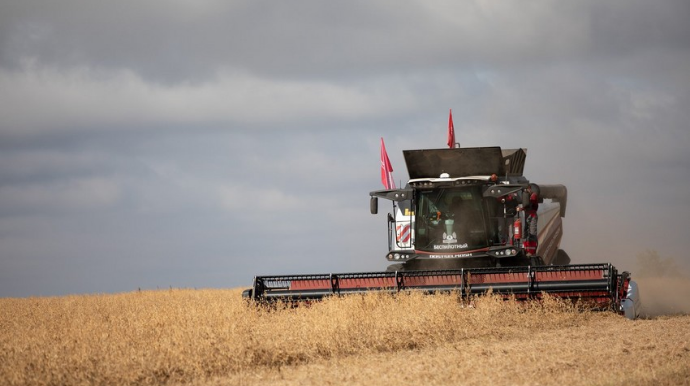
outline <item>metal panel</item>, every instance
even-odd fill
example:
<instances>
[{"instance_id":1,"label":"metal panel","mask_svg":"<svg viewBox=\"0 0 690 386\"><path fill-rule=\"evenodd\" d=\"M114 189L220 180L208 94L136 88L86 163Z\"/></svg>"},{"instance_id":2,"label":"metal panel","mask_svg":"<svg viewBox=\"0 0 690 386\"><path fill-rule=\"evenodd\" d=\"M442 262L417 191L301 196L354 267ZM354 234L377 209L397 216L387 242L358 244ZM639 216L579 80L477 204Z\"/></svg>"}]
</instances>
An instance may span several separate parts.
<instances>
[{"instance_id":1,"label":"metal panel","mask_svg":"<svg viewBox=\"0 0 690 386\"><path fill-rule=\"evenodd\" d=\"M452 177L461 177L477 175L505 174L502 152L500 147L483 147L479 148L426 149L418 150L404 150L403 152L410 179L423 178L437 178L443 173L447 173Z\"/></svg>"}]
</instances>

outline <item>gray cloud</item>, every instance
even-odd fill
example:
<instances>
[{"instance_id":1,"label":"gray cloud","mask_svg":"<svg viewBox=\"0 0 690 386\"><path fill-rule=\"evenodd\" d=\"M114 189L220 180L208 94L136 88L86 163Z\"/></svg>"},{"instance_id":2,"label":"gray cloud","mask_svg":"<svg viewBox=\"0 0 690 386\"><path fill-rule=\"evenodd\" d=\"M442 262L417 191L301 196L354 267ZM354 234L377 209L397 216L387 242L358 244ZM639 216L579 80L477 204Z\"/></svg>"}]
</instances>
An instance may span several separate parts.
<instances>
[{"instance_id":1,"label":"gray cloud","mask_svg":"<svg viewBox=\"0 0 690 386\"><path fill-rule=\"evenodd\" d=\"M6 67L20 68L24 62L33 60L63 69L86 65L109 70L127 69L147 80L181 82L213 79L218 72L229 69L250 72L263 77L338 78L359 78L384 72L425 70L431 68L455 68L459 65L498 66L531 65L549 60L590 61L592 54L606 58L632 55L641 50L686 49L690 35L684 19L690 14L687 2L681 0L652 4L642 1L614 1L571 4L537 0L524 3L458 2L408 3L404 6L392 1L332 3L309 1L285 3L246 1L222 2L211 0L187 4L158 1L91 4L75 1L52 3L28 1L5 4L0 62Z\"/></svg>"}]
</instances>

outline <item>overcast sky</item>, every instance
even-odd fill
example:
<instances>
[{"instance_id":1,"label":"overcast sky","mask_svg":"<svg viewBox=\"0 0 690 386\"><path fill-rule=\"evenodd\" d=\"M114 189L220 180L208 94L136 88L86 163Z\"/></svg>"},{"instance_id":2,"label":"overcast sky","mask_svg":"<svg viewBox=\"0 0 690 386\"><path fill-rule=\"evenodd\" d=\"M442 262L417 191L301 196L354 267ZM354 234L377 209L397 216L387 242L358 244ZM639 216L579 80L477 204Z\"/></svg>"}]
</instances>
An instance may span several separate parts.
<instances>
[{"instance_id":1,"label":"overcast sky","mask_svg":"<svg viewBox=\"0 0 690 386\"><path fill-rule=\"evenodd\" d=\"M369 214L367 192L380 189L379 140L384 137L397 182L408 179L401 150L445 147L448 112L452 107L457 139L464 146L527 147L526 177L536 183L564 183L570 191L562 246L576 263L611 262L634 273L635 255L650 248L688 268L690 163L690 3L686 0L545 1L268 1L182 0L60 1L0 0L0 297L115 292L167 287L225 288L249 286L254 275L385 270L387 202L381 202L381 214Z\"/></svg>"}]
</instances>

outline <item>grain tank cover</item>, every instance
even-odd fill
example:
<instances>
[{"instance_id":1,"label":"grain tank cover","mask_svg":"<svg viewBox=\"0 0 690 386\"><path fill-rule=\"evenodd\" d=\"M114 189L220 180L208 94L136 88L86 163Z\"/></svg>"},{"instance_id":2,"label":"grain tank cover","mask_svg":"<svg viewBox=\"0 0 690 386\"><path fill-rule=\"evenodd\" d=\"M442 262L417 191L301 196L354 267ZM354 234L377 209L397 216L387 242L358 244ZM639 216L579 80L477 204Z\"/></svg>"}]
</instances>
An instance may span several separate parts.
<instances>
[{"instance_id":1,"label":"grain tank cover","mask_svg":"<svg viewBox=\"0 0 690 386\"><path fill-rule=\"evenodd\" d=\"M448 173L451 178L480 175L489 175L493 174L502 175L506 174L505 160L510 160L508 173L512 175L521 175L526 153L521 149L513 149L504 151L499 147L476 147L471 148L430 149L414 150L404 150L403 152L410 179L425 178L436 178L443 173ZM514 161L518 161L520 165L516 165Z\"/></svg>"}]
</instances>

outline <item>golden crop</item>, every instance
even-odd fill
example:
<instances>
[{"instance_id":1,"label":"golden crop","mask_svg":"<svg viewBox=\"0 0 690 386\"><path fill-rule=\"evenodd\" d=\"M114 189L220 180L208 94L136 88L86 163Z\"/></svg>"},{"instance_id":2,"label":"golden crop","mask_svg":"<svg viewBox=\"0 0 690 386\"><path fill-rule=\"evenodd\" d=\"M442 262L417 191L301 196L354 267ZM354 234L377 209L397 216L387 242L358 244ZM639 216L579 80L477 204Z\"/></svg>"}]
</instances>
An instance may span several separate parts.
<instances>
[{"instance_id":1,"label":"golden crop","mask_svg":"<svg viewBox=\"0 0 690 386\"><path fill-rule=\"evenodd\" d=\"M0 299L0 385L75 385L244 384L401 384L424 381L428 384L592 384L687 383L690 376L690 317L685 316L629 321L612 313L592 313L553 299L540 303L518 304L493 297L478 298L470 305L459 302L456 295L401 294L395 297L377 294L330 299L307 307L253 307L242 301L239 290L182 290L175 289L118 294L16 299Z\"/></svg>"}]
</instances>

